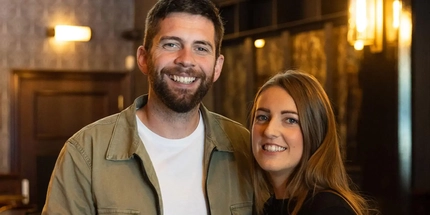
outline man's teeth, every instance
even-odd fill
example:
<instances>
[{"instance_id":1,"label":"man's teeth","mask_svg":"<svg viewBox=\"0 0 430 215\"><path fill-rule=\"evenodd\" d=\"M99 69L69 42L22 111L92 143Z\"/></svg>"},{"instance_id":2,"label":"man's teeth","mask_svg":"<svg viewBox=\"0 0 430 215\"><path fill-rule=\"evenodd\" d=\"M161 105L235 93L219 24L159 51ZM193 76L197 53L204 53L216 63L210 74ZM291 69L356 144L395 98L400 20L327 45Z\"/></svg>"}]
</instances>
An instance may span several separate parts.
<instances>
[{"instance_id":1,"label":"man's teeth","mask_svg":"<svg viewBox=\"0 0 430 215\"><path fill-rule=\"evenodd\" d=\"M276 152L285 151L286 149L287 148L275 145L264 145L263 148L266 151L272 152Z\"/></svg>"},{"instance_id":2,"label":"man's teeth","mask_svg":"<svg viewBox=\"0 0 430 215\"><path fill-rule=\"evenodd\" d=\"M196 78L194 77L185 77L173 75L169 76L171 77L171 79L177 82L185 84L189 84L195 81Z\"/></svg>"}]
</instances>

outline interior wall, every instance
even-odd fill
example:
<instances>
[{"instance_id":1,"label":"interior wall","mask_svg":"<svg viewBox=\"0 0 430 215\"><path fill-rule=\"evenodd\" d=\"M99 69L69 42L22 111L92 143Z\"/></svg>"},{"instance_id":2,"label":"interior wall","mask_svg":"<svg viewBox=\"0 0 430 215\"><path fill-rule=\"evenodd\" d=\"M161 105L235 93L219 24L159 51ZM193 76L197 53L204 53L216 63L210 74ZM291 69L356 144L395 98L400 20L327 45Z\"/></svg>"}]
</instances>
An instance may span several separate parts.
<instances>
[{"instance_id":1,"label":"interior wall","mask_svg":"<svg viewBox=\"0 0 430 215\"><path fill-rule=\"evenodd\" d=\"M11 143L10 114L10 78L12 69L45 70L103 71L125 71L125 59L129 54L134 56L133 43L121 38L121 32L134 28L134 0L62 0L50 1L28 0L2 0L0 8L0 117L0 173L10 173L10 157ZM58 24L84 25L92 28L92 39L88 42L69 42L59 43L46 36L47 27L52 27Z\"/></svg>"},{"instance_id":2,"label":"interior wall","mask_svg":"<svg viewBox=\"0 0 430 215\"><path fill-rule=\"evenodd\" d=\"M430 11L430 1L418 1L413 3L413 11L415 16L413 42L412 62L413 64L413 81L415 85L413 89L413 119L414 117L413 125L415 130L413 135L415 142L413 153L414 157L413 186L416 190L430 192L430 156L429 158L430 150L430 98L428 93L430 92L430 44L428 40L430 37L430 28L428 28L428 21L430 18L429 9Z\"/></svg>"},{"instance_id":3,"label":"interior wall","mask_svg":"<svg viewBox=\"0 0 430 215\"><path fill-rule=\"evenodd\" d=\"M135 30L140 31L140 36L134 40L133 45L134 43L133 54L136 54L136 49L143 44L143 40L145 24L147 14L152 7L156 2L156 0L135 0L135 13L134 17L135 25ZM132 99L140 95L148 92L148 84L147 77L141 72L137 66L132 71L133 80L133 84Z\"/></svg>"},{"instance_id":4,"label":"interior wall","mask_svg":"<svg viewBox=\"0 0 430 215\"><path fill-rule=\"evenodd\" d=\"M415 214L430 214L430 144L430 98L429 94L430 90L430 44L428 41L430 37L430 30L428 22L430 18L430 1L412 1L412 10L414 17L412 43L412 81L415 85L411 88L413 93L412 104L413 145L412 152L413 157L412 164L412 192L413 200L412 204ZM409 0L409 6L412 0Z\"/></svg>"}]
</instances>

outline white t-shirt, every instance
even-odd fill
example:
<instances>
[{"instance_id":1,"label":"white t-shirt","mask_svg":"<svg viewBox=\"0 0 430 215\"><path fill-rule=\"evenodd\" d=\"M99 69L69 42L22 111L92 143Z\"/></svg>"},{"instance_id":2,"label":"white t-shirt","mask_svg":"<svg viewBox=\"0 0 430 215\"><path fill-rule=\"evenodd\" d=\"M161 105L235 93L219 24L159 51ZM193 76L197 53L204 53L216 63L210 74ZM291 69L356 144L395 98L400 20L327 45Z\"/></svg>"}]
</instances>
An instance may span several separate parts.
<instances>
[{"instance_id":1,"label":"white t-shirt","mask_svg":"<svg viewBox=\"0 0 430 215\"><path fill-rule=\"evenodd\" d=\"M161 190L163 209L165 215L203 215L207 214L207 207L205 199L204 183L203 178L203 162L204 140L204 125L201 115L198 126L192 134L182 139L167 139L156 134L147 128L136 115L138 129L138 133L149 155L155 170Z\"/></svg>"}]
</instances>

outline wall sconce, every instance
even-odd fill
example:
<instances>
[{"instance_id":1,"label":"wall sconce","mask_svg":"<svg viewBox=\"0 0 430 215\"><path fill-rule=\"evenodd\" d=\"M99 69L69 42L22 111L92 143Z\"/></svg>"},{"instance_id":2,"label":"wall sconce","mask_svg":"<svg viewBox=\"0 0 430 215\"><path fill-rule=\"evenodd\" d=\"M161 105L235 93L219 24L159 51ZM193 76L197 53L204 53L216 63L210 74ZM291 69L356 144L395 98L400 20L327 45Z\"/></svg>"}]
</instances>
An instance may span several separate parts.
<instances>
[{"instance_id":1,"label":"wall sconce","mask_svg":"<svg viewBox=\"0 0 430 215\"><path fill-rule=\"evenodd\" d=\"M366 46L370 46L370 51L374 53L383 51L383 41L384 43L383 30L385 37L386 45L393 45L397 44L400 18L402 11L402 4L401 0L350 0L349 11L349 21L348 40L351 45L353 45L356 50L362 50Z\"/></svg>"},{"instance_id":2,"label":"wall sconce","mask_svg":"<svg viewBox=\"0 0 430 215\"><path fill-rule=\"evenodd\" d=\"M353 45L356 50L362 50L364 46L370 46L371 52L378 52L382 51L383 45L383 0L350 0L349 13L349 23L348 40L351 45Z\"/></svg>"},{"instance_id":3,"label":"wall sconce","mask_svg":"<svg viewBox=\"0 0 430 215\"><path fill-rule=\"evenodd\" d=\"M263 48L265 45L265 40L263 39L258 39L254 41L254 46L257 48Z\"/></svg>"},{"instance_id":4,"label":"wall sconce","mask_svg":"<svg viewBox=\"0 0 430 215\"><path fill-rule=\"evenodd\" d=\"M56 41L89 41L91 38L91 28L86 26L81 26L61 25L56 25L54 28L48 29L48 36L54 37Z\"/></svg>"},{"instance_id":5,"label":"wall sconce","mask_svg":"<svg viewBox=\"0 0 430 215\"><path fill-rule=\"evenodd\" d=\"M398 38L399 38L399 34L400 20L402 12L402 2L399 0L392 0L392 2L388 2L385 6L392 10L386 10L387 14L384 16L388 19L386 23L386 38L388 43L393 45L397 44Z\"/></svg>"},{"instance_id":6,"label":"wall sconce","mask_svg":"<svg viewBox=\"0 0 430 215\"><path fill-rule=\"evenodd\" d=\"M392 4L393 16L393 20L392 24L393 28L398 29L400 25L400 20L402 8L402 4L400 0L393 0Z\"/></svg>"}]
</instances>

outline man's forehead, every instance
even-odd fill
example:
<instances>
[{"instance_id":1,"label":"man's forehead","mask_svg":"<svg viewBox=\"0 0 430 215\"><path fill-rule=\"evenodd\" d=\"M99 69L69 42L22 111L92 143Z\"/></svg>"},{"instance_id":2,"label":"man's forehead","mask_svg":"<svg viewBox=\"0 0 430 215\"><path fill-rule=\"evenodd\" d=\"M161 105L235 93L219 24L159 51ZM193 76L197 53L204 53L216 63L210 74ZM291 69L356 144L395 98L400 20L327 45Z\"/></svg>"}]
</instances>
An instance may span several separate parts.
<instances>
[{"instance_id":1,"label":"man's forehead","mask_svg":"<svg viewBox=\"0 0 430 215\"><path fill-rule=\"evenodd\" d=\"M200 15L196 15L185 13L171 13L164 19L160 21L158 30L157 37L177 37L186 40L207 41L213 44L215 40L215 30L214 25L209 19L205 17Z\"/></svg>"}]
</instances>

